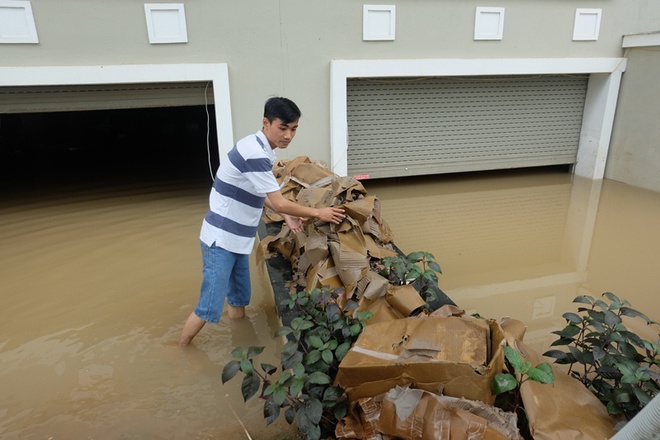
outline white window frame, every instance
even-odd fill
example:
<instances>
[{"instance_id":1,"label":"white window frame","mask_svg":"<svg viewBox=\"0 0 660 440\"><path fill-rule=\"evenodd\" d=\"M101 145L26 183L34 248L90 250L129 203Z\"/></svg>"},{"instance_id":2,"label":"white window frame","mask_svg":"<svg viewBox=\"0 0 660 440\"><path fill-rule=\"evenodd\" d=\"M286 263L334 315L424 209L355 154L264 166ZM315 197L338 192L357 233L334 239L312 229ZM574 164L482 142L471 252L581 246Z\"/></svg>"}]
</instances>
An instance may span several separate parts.
<instances>
[{"instance_id":1,"label":"white window frame","mask_svg":"<svg viewBox=\"0 0 660 440\"><path fill-rule=\"evenodd\" d=\"M587 9L580 8L576 9L574 25L573 41L594 41L598 40L602 13L602 9Z\"/></svg>"},{"instance_id":2,"label":"white window frame","mask_svg":"<svg viewBox=\"0 0 660 440\"><path fill-rule=\"evenodd\" d=\"M395 40L396 18L396 6L392 5L363 5L363 41L378 41ZM382 32L371 32L378 25L377 21L384 15L387 15L386 29Z\"/></svg>"},{"instance_id":3,"label":"white window frame","mask_svg":"<svg viewBox=\"0 0 660 440\"><path fill-rule=\"evenodd\" d=\"M39 41L30 1L0 0L0 44L34 44L39 43ZM9 20L10 10L15 10L22 14L22 18L25 26L24 33L16 34L12 34L2 29L2 24L5 20Z\"/></svg>"},{"instance_id":4,"label":"white window frame","mask_svg":"<svg viewBox=\"0 0 660 440\"><path fill-rule=\"evenodd\" d=\"M149 40L150 44L188 43L184 4L165 4L159 3L157 4L144 4L145 14ZM170 29L171 33L164 35L160 34L158 30L169 26L169 24L162 14L164 12L175 17L176 24L174 29Z\"/></svg>"},{"instance_id":5,"label":"white window frame","mask_svg":"<svg viewBox=\"0 0 660 440\"><path fill-rule=\"evenodd\" d=\"M477 7L475 15L474 40L502 40L503 38L505 8L501 7ZM496 17L497 22L496 29L493 31L490 25L493 17Z\"/></svg>"},{"instance_id":6,"label":"white window frame","mask_svg":"<svg viewBox=\"0 0 660 440\"><path fill-rule=\"evenodd\" d=\"M603 178L622 73L626 67L626 58L543 58L537 59L522 58L518 59L423 59L389 60L332 60L331 66L331 169L337 174L346 176L348 168L347 78L382 77L459 76L499 75L579 74L590 74L576 164L573 170L576 175L596 179Z\"/></svg>"}]
</instances>

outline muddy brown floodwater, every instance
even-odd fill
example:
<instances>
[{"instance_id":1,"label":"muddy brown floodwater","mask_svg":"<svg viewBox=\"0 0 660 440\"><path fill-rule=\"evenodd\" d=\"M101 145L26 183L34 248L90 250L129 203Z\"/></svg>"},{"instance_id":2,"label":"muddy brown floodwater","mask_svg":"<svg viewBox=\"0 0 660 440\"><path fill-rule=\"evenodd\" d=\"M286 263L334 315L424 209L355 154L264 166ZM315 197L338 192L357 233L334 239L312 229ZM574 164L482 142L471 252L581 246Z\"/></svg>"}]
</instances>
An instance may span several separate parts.
<instances>
[{"instance_id":1,"label":"muddy brown floodwater","mask_svg":"<svg viewBox=\"0 0 660 440\"><path fill-rule=\"evenodd\" d=\"M207 207L208 183L160 183L98 189L49 189L47 195L24 194L17 190L0 198L0 439L241 439L275 439L294 438L295 432L283 421L266 428L259 402L243 403L238 378L223 386L219 376L235 345L266 345L263 360L277 365L281 342L272 337L279 323L265 267L253 260L253 298L246 321L206 326L190 347L182 351L176 344L184 319L195 305L201 278L198 231ZM550 332L564 325L561 317L577 294L599 295L609 290L630 301L634 307L657 319L660 315L657 293L660 285L660 194L611 181L590 181L552 170L525 171L386 180L365 182L366 189L381 200L384 214L402 251L424 250L433 253L443 269L439 285L461 308L492 318L511 316L528 324L527 341L539 351L554 340Z\"/></svg>"}]
</instances>

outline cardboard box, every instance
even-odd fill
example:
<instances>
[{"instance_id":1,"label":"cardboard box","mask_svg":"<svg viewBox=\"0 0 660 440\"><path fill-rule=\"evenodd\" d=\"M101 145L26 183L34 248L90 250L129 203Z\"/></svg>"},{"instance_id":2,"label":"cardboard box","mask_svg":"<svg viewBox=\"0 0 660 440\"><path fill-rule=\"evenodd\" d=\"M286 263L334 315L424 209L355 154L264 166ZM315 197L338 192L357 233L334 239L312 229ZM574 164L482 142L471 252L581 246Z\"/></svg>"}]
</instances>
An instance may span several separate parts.
<instances>
[{"instance_id":1,"label":"cardboard box","mask_svg":"<svg viewBox=\"0 0 660 440\"><path fill-rule=\"evenodd\" d=\"M504 369L504 357L501 345L505 337L500 325L493 320L456 317L414 317L381 322L367 325L354 345L341 362L335 384L345 389L351 401L384 393L398 385L403 386L408 385L434 393L480 401L492 405L496 397L491 393L491 382L495 375Z\"/></svg>"}]
</instances>

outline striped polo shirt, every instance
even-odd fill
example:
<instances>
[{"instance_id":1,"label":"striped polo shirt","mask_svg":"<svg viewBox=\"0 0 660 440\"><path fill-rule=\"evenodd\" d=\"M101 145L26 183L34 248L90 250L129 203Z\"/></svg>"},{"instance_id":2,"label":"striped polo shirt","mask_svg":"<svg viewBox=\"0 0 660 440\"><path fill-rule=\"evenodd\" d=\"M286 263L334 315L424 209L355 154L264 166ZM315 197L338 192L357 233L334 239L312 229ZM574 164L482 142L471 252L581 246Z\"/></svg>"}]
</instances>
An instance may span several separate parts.
<instances>
[{"instance_id":1,"label":"striped polo shirt","mask_svg":"<svg viewBox=\"0 0 660 440\"><path fill-rule=\"evenodd\" d=\"M260 131L238 141L219 166L209 197L209 210L202 224L200 240L208 246L214 244L231 252L248 255L252 250L267 193L280 190L279 185L271 170L276 156L264 134Z\"/></svg>"}]
</instances>

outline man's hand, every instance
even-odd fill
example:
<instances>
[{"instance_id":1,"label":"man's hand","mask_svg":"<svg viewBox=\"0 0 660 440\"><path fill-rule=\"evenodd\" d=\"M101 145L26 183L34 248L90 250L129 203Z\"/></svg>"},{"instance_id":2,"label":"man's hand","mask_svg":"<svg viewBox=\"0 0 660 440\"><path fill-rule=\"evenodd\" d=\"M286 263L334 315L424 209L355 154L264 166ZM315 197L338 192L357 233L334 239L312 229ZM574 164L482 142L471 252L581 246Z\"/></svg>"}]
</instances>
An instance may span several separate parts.
<instances>
[{"instance_id":1,"label":"man's hand","mask_svg":"<svg viewBox=\"0 0 660 440\"><path fill-rule=\"evenodd\" d=\"M287 214L281 214L285 222L291 231L295 233L303 231L303 223L308 219L306 218L294 216L291 216Z\"/></svg>"},{"instance_id":2,"label":"man's hand","mask_svg":"<svg viewBox=\"0 0 660 440\"><path fill-rule=\"evenodd\" d=\"M345 217L343 209L334 207L327 207L318 209L319 213L316 217L323 221L332 223L337 224L341 223Z\"/></svg>"}]
</instances>

